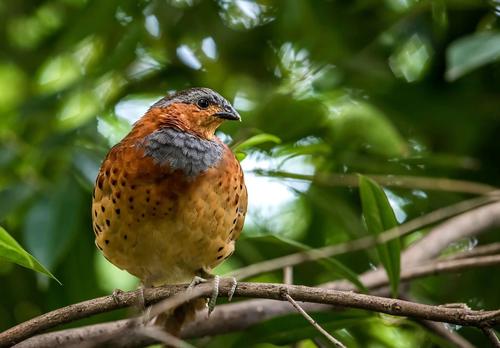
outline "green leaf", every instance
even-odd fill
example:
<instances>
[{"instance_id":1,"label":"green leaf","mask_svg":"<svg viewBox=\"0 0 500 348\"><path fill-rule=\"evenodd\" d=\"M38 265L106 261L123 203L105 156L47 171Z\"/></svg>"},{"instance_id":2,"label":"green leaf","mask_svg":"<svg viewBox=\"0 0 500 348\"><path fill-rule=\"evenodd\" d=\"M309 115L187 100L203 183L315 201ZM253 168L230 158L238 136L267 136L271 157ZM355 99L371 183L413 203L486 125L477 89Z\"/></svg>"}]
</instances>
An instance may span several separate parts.
<instances>
[{"instance_id":1,"label":"green leaf","mask_svg":"<svg viewBox=\"0 0 500 348\"><path fill-rule=\"evenodd\" d=\"M60 284L59 280L53 275L35 258L20 246L15 239L10 236L1 226L0 229L0 258L17 264L32 270L42 273L50 277L55 280Z\"/></svg>"},{"instance_id":2,"label":"green leaf","mask_svg":"<svg viewBox=\"0 0 500 348\"><path fill-rule=\"evenodd\" d=\"M240 162L244 160L247 156L248 155L244 152L236 152L235 155L238 161Z\"/></svg>"},{"instance_id":3,"label":"green leaf","mask_svg":"<svg viewBox=\"0 0 500 348\"><path fill-rule=\"evenodd\" d=\"M337 150L363 152L385 157L399 157L407 153L408 147L405 140L384 113L368 103L360 101L330 101L326 100L327 105L332 109L337 111L332 112L327 124L330 130L333 148Z\"/></svg>"},{"instance_id":4,"label":"green leaf","mask_svg":"<svg viewBox=\"0 0 500 348\"><path fill-rule=\"evenodd\" d=\"M370 234L377 236L387 230L397 226L397 221L395 215L383 190L375 181L359 174L359 186L362 206L363 216ZM384 267L389 278L393 297L397 296L400 277L400 240L397 238L386 243L377 245L377 249L380 260Z\"/></svg>"},{"instance_id":5,"label":"green leaf","mask_svg":"<svg viewBox=\"0 0 500 348\"><path fill-rule=\"evenodd\" d=\"M281 139L274 135L265 133L261 133L251 137L235 145L232 149L235 154L236 158L241 162L246 158L247 154L244 150L248 149L267 142L272 142L277 144L281 143Z\"/></svg>"},{"instance_id":6,"label":"green leaf","mask_svg":"<svg viewBox=\"0 0 500 348\"><path fill-rule=\"evenodd\" d=\"M235 146L234 145L233 151L236 152L242 152L247 149L267 142L272 142L277 144L281 144L281 139L278 137L274 135L265 133L261 133L251 137L240 143Z\"/></svg>"},{"instance_id":7,"label":"green leaf","mask_svg":"<svg viewBox=\"0 0 500 348\"><path fill-rule=\"evenodd\" d=\"M485 32L475 34L461 38L451 43L447 50L447 66L446 77L448 81L453 81L470 72L482 66L500 60L500 33L496 32Z\"/></svg>"}]
</instances>

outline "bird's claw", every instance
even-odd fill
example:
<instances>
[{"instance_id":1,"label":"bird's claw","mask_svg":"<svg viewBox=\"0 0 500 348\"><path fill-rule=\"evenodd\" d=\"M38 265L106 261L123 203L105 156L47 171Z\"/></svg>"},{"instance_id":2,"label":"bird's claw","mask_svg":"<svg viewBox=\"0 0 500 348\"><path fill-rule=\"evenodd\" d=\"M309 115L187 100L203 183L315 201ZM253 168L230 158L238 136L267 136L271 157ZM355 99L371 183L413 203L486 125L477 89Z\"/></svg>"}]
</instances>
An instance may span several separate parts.
<instances>
[{"instance_id":1,"label":"bird's claw","mask_svg":"<svg viewBox=\"0 0 500 348\"><path fill-rule=\"evenodd\" d=\"M230 289L228 293L228 301L230 302L232 299L237 287L237 281L235 277L230 277L232 284Z\"/></svg>"},{"instance_id":2,"label":"bird's claw","mask_svg":"<svg viewBox=\"0 0 500 348\"><path fill-rule=\"evenodd\" d=\"M145 289L143 286L142 287L141 285L139 294L137 298L137 306L139 310L144 311L146 310L145 290Z\"/></svg>"},{"instance_id":3,"label":"bird's claw","mask_svg":"<svg viewBox=\"0 0 500 348\"><path fill-rule=\"evenodd\" d=\"M216 275L213 278L213 286L211 295L207 305L208 309L208 316L212 313L215 308L217 299L219 294L220 276ZM193 289L196 285L207 282L207 280L199 276L195 276L189 285L187 289L188 291ZM237 287L237 282L235 277L231 277L231 287L228 292L228 301L231 301L235 292Z\"/></svg>"},{"instance_id":4,"label":"bird's claw","mask_svg":"<svg viewBox=\"0 0 500 348\"><path fill-rule=\"evenodd\" d=\"M215 275L213 279L213 286L212 293L210 297L210 299L208 303L208 315L210 315L213 311L215 308L216 303L219 291L219 287L220 277L217 275Z\"/></svg>"},{"instance_id":5,"label":"bird's claw","mask_svg":"<svg viewBox=\"0 0 500 348\"><path fill-rule=\"evenodd\" d=\"M114 289L111 295L112 298L114 302L118 305L119 305L121 301L119 296L124 293L123 292L121 289Z\"/></svg>"},{"instance_id":6,"label":"bird's claw","mask_svg":"<svg viewBox=\"0 0 500 348\"><path fill-rule=\"evenodd\" d=\"M207 280L201 277L197 276L195 276L192 280L190 284L188 285L187 290L192 290L195 286L200 284L203 283L207 282Z\"/></svg>"}]
</instances>

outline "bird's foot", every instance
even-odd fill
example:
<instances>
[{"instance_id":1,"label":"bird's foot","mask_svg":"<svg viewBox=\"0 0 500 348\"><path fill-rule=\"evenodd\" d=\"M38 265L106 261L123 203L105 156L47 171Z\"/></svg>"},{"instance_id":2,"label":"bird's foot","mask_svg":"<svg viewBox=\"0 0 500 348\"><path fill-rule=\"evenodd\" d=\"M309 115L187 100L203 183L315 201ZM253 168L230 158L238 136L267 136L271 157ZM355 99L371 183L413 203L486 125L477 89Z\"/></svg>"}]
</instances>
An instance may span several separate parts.
<instances>
[{"instance_id":1,"label":"bird's foot","mask_svg":"<svg viewBox=\"0 0 500 348\"><path fill-rule=\"evenodd\" d=\"M146 309L145 291L145 287L141 285L139 289L140 290L138 295L137 297L137 301L136 305L139 310L141 311L145 311Z\"/></svg>"},{"instance_id":2,"label":"bird's foot","mask_svg":"<svg viewBox=\"0 0 500 348\"><path fill-rule=\"evenodd\" d=\"M213 279L213 284L212 293L210 297L210 299L207 306L208 306L208 316L212 313L215 308L217 299L219 292L219 287L220 277L216 274Z\"/></svg>"},{"instance_id":3,"label":"bird's foot","mask_svg":"<svg viewBox=\"0 0 500 348\"><path fill-rule=\"evenodd\" d=\"M120 295L124 293L121 289L114 289L111 295L112 298L114 302L118 305L121 303Z\"/></svg>"},{"instance_id":4,"label":"bird's foot","mask_svg":"<svg viewBox=\"0 0 500 348\"><path fill-rule=\"evenodd\" d=\"M201 274L207 278L212 278L213 284L212 291L211 295L207 304L208 310L208 316L212 313L215 308L217 299L219 294L220 276L216 275L212 275L203 269ZM236 290L237 286L237 281L235 277L230 277L231 283L231 287L228 292L228 301L231 301ZM208 280L204 278L199 276L195 276L189 285L187 291L193 289L196 285L207 282Z\"/></svg>"},{"instance_id":5,"label":"bird's foot","mask_svg":"<svg viewBox=\"0 0 500 348\"><path fill-rule=\"evenodd\" d=\"M231 287L228 293L228 301L230 302L232 299L237 287L237 281L235 277L229 277L229 280L230 278L232 282Z\"/></svg>"},{"instance_id":6,"label":"bird's foot","mask_svg":"<svg viewBox=\"0 0 500 348\"><path fill-rule=\"evenodd\" d=\"M220 277L216 275L215 276L209 275L212 279L213 280L213 284L212 293L210 297L207 305L208 307L208 315L210 315L213 311L215 307L219 291L219 285ZM187 288L187 292L188 291L192 290L195 286L208 281L207 279L197 276L195 276Z\"/></svg>"},{"instance_id":7,"label":"bird's foot","mask_svg":"<svg viewBox=\"0 0 500 348\"><path fill-rule=\"evenodd\" d=\"M207 280L201 277L197 276L195 276L192 280L187 289L187 290L191 290L192 289L197 285L207 282Z\"/></svg>"},{"instance_id":8,"label":"bird's foot","mask_svg":"<svg viewBox=\"0 0 500 348\"><path fill-rule=\"evenodd\" d=\"M215 308L216 304L216 302L219 292L220 277L216 274L213 279L213 286L212 293L210 299L208 303L208 316L212 313ZM231 301L236 290L237 286L237 282L236 278L232 277L230 277L231 283L231 287L228 292L228 301Z\"/></svg>"}]
</instances>

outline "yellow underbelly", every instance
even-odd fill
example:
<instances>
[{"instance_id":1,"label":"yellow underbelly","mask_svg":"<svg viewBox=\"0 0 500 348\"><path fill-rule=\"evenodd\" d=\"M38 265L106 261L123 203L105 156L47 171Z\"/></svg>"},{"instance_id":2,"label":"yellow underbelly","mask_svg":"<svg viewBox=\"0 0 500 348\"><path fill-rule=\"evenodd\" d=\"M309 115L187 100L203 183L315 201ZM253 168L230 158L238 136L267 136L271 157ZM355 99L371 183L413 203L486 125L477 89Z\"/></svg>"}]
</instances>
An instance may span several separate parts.
<instances>
[{"instance_id":1,"label":"yellow underbelly","mask_svg":"<svg viewBox=\"0 0 500 348\"><path fill-rule=\"evenodd\" d=\"M240 205L240 198L245 187L235 184L235 176L228 175L222 179L215 180L216 173L208 173L190 183L179 186L167 180L160 184L135 184L131 190L130 183L116 189L111 188L108 193L96 192L93 204L94 230L96 231L96 243L108 260L117 266L140 278L146 286L189 282L201 270L208 272L233 253L235 240L240 232L244 217L244 209Z\"/></svg>"}]
</instances>

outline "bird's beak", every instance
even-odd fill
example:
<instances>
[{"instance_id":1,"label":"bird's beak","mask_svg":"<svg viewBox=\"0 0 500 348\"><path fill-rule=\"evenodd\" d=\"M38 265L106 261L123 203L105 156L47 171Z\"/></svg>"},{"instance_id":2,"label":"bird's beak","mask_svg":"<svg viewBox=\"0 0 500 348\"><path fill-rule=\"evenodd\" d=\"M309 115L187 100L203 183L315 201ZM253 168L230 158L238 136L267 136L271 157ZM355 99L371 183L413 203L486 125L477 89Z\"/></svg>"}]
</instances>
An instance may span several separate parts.
<instances>
[{"instance_id":1,"label":"bird's beak","mask_svg":"<svg viewBox=\"0 0 500 348\"><path fill-rule=\"evenodd\" d=\"M241 121L241 118L239 114L232 106L228 105L226 106L225 106L223 110L220 111L215 113L214 116L215 116L222 119L228 120L232 120Z\"/></svg>"}]
</instances>

